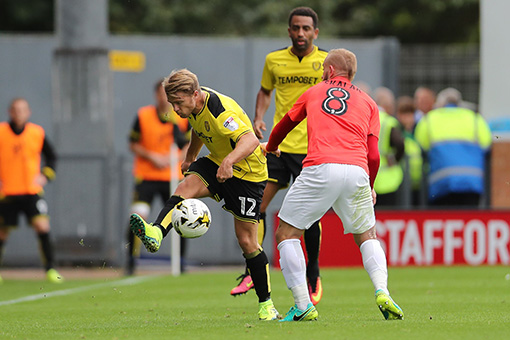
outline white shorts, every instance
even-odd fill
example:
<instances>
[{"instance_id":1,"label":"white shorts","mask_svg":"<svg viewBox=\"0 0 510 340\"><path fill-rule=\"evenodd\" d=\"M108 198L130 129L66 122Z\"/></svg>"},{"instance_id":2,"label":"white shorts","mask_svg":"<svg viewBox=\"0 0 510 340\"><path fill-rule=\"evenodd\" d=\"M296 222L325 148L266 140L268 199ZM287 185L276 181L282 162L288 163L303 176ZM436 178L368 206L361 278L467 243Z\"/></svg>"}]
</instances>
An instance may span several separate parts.
<instances>
[{"instance_id":1,"label":"white shorts","mask_svg":"<svg viewBox=\"0 0 510 340\"><path fill-rule=\"evenodd\" d=\"M285 197L280 211L278 215L280 219L296 228L304 230L309 228L314 222L318 220L332 207L343 223L344 233L361 234L373 227L375 223L375 215L368 174L361 167L352 165L328 163L315 166L305 167L292 185Z\"/></svg>"}]
</instances>

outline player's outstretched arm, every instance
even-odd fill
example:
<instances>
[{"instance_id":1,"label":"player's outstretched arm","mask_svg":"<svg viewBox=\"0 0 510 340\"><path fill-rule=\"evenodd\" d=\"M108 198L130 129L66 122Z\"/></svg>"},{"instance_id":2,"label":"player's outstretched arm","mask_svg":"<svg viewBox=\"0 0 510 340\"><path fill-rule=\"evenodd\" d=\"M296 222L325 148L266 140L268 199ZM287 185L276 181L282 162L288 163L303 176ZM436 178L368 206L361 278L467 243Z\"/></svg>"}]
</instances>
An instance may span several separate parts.
<instances>
[{"instance_id":1,"label":"player's outstretched arm","mask_svg":"<svg viewBox=\"0 0 510 340\"><path fill-rule=\"evenodd\" d=\"M262 131L266 131L266 125L263 119L270 105L271 99L271 91L265 89L261 87L257 95L256 102L255 114L254 123L254 128L255 134L257 138L262 139L263 135Z\"/></svg>"},{"instance_id":2,"label":"player's outstretched arm","mask_svg":"<svg viewBox=\"0 0 510 340\"><path fill-rule=\"evenodd\" d=\"M266 146L266 150L270 151L275 151L286 136L292 129L298 125L300 121L293 121L287 113L273 129L271 133L268 141Z\"/></svg>"},{"instance_id":3,"label":"player's outstretched arm","mask_svg":"<svg viewBox=\"0 0 510 340\"><path fill-rule=\"evenodd\" d=\"M368 146L367 154L367 158L369 171L370 185L373 189L374 184L378 171L380 163L380 157L378 147L378 137L373 135L369 135L367 139L367 148Z\"/></svg>"},{"instance_id":4,"label":"player's outstretched arm","mask_svg":"<svg viewBox=\"0 0 510 340\"><path fill-rule=\"evenodd\" d=\"M188 170L189 166L195 161L203 145L203 143L193 130L192 130L190 142L189 142L185 157L181 165L181 170L183 173Z\"/></svg>"}]
</instances>

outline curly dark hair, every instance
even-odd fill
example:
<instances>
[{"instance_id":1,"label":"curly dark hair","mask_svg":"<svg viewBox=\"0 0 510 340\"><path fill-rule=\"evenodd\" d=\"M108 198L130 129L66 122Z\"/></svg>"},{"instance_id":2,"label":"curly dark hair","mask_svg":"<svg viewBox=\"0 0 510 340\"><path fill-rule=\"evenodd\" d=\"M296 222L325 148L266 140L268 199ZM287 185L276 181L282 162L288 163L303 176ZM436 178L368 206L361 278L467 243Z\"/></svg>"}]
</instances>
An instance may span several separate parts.
<instances>
[{"instance_id":1,"label":"curly dark hair","mask_svg":"<svg viewBox=\"0 0 510 340\"><path fill-rule=\"evenodd\" d=\"M316 12L312 9L308 7L297 7L290 12L288 22L290 28L292 17L295 16L307 16L312 18L313 19L313 23L314 29L318 27L318 16Z\"/></svg>"}]
</instances>

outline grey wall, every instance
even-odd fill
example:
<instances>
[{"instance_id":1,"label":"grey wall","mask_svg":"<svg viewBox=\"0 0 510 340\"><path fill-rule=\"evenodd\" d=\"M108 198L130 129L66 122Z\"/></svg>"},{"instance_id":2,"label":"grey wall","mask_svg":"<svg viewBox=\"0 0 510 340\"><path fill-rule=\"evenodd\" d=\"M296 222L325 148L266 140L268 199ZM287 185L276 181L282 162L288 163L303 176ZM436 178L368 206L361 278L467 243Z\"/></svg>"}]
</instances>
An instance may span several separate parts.
<instances>
[{"instance_id":1,"label":"grey wall","mask_svg":"<svg viewBox=\"0 0 510 340\"><path fill-rule=\"evenodd\" d=\"M197 74L202 85L209 86L236 99L252 118L265 56L268 52L289 45L289 39L188 37L136 36L112 36L108 38L109 49L140 51L146 55L146 69L139 73L117 72L113 74L114 136L115 159L108 161L98 159L82 159L80 154L66 155L60 159L59 166L67 169L76 168L75 184L62 186L58 183L69 183L69 178L59 180L57 167L57 181L47 186L47 196L52 216L53 239L57 242L57 258L60 263L96 263L105 260L109 266L123 263L125 248L125 239L132 183L130 172L132 159L127 146L127 136L138 107L153 103L153 85L155 80L169 74L172 69L185 67ZM3 121L7 116L7 107L13 97L22 96L27 98L33 110L32 121L43 126L51 140L54 129L52 80L53 54L58 42L54 36L0 35L0 105ZM355 81L364 81L373 88L383 85L397 91L398 77L397 73L399 45L393 38L380 38L371 40L347 40L317 39L317 46L327 50L340 47L348 48L358 55L358 72ZM221 205L205 198L213 214L213 223L210 231L201 238L189 241L188 258L194 262L209 264L243 263L243 259L234 235L232 217L221 209ZM12 233L6 248L4 265L30 265L39 263L36 238L28 228L22 227ZM106 214L114 214L116 223L112 225L96 225L84 231L84 220L88 214L103 213L100 202L94 201L88 190L97 190L97 185L91 185L80 180L80 171L94 171L104 194L118 197L118 207ZM54 205L62 199L76 201L76 207L63 211ZM277 210L284 195L281 191L268 209L268 216ZM166 257L169 253L169 242L165 242L161 251L156 256L144 253L144 257ZM271 233L263 245L271 257L273 247ZM272 126L273 103L266 117L266 125ZM162 203L158 203L155 207L154 217ZM94 131L81 131L85 135ZM272 217L267 220L272 226Z\"/></svg>"},{"instance_id":2,"label":"grey wall","mask_svg":"<svg viewBox=\"0 0 510 340\"><path fill-rule=\"evenodd\" d=\"M486 117L490 119L506 119L507 123L505 137L506 140L510 139L509 125L510 117L508 109L508 92L507 83L510 76L510 69L508 66L508 57L510 54L510 27L506 14L510 9L510 2L503 0L496 0L490 1L485 0L480 1L481 17L480 21L481 41L481 68L480 111Z\"/></svg>"}]
</instances>

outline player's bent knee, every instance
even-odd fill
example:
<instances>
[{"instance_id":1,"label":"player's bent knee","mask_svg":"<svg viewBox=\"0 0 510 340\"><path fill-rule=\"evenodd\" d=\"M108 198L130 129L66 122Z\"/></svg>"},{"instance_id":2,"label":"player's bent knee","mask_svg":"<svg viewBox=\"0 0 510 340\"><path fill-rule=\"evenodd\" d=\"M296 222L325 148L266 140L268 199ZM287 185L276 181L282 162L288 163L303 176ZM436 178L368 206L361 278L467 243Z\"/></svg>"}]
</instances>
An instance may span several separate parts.
<instances>
[{"instance_id":1,"label":"player's bent knee","mask_svg":"<svg viewBox=\"0 0 510 340\"><path fill-rule=\"evenodd\" d=\"M298 229L285 222L281 220L280 219L280 223L276 232L275 236L277 243L279 243L287 239L298 239L303 235L304 231L305 230Z\"/></svg>"},{"instance_id":2,"label":"player's bent knee","mask_svg":"<svg viewBox=\"0 0 510 340\"><path fill-rule=\"evenodd\" d=\"M358 246L359 247L366 241L372 239L377 239L376 231L375 226L373 227L361 234L353 234L354 240L355 242Z\"/></svg>"}]
</instances>

